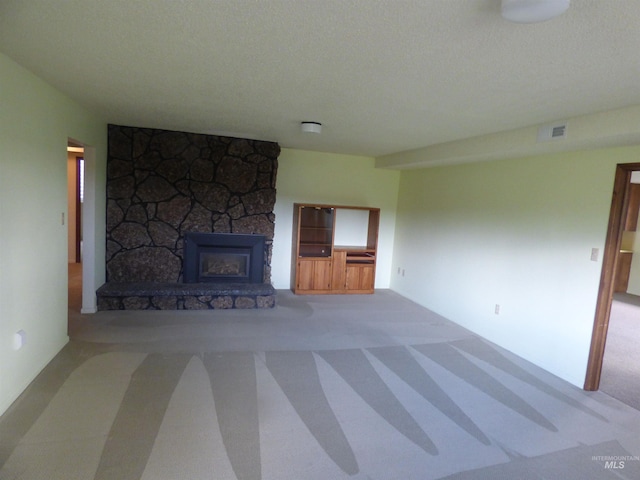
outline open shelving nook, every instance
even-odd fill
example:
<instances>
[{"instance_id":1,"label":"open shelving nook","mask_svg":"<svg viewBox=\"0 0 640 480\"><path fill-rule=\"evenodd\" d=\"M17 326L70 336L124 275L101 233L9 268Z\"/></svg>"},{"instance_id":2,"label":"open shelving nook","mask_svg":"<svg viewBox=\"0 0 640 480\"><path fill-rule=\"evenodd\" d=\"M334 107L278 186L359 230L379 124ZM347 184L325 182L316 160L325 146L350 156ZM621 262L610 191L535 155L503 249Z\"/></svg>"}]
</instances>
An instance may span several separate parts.
<instances>
[{"instance_id":1,"label":"open shelving nook","mask_svg":"<svg viewBox=\"0 0 640 480\"><path fill-rule=\"evenodd\" d=\"M378 234L380 212L379 208L317 204L305 204L295 203L294 209L291 286L292 291L297 294L335 294L352 293L369 294L374 292Z\"/></svg>"}]
</instances>

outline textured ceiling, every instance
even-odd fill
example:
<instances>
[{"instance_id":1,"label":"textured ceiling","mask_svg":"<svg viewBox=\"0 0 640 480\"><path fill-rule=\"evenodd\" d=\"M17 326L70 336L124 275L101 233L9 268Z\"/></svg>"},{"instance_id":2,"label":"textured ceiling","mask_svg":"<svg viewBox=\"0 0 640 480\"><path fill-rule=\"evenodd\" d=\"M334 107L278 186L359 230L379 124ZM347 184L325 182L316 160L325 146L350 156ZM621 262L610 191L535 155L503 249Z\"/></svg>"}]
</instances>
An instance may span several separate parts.
<instances>
[{"instance_id":1,"label":"textured ceiling","mask_svg":"<svg viewBox=\"0 0 640 480\"><path fill-rule=\"evenodd\" d=\"M572 0L570 9L560 17L540 24L510 24L500 16L500 0L0 0L0 50L110 123L237 136L276 141L283 147L376 156L628 106L640 103L640 0ZM323 123L322 135L300 133L299 122L307 119Z\"/></svg>"}]
</instances>

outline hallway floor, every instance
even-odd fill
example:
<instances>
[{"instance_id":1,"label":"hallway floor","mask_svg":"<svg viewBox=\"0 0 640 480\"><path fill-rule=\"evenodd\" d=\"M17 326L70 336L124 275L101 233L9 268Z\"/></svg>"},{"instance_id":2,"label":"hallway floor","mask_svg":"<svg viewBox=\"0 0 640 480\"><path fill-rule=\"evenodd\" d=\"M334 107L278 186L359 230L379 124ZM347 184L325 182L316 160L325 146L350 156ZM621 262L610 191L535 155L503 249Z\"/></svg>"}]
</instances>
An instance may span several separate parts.
<instances>
[{"instance_id":1,"label":"hallway floor","mask_svg":"<svg viewBox=\"0 0 640 480\"><path fill-rule=\"evenodd\" d=\"M609 325L601 375L600 390L635 408L640 410L640 297L628 294L615 294L612 304Z\"/></svg>"}]
</instances>

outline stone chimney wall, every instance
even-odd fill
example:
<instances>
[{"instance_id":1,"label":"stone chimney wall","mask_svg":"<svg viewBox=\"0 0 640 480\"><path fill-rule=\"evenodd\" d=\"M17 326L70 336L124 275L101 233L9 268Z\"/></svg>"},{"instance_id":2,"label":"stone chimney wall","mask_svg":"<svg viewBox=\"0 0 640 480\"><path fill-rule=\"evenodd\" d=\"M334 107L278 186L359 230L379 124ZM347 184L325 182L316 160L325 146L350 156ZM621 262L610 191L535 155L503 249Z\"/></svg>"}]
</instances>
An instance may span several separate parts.
<instances>
[{"instance_id":1,"label":"stone chimney wall","mask_svg":"<svg viewBox=\"0 0 640 480\"><path fill-rule=\"evenodd\" d=\"M182 282L183 241L185 232L262 234L266 236L265 254L265 283L270 283L272 246L275 222L276 178L280 148L277 143L208 135L113 125L109 125L108 133L106 238L107 242L106 266L107 282Z\"/></svg>"}]
</instances>

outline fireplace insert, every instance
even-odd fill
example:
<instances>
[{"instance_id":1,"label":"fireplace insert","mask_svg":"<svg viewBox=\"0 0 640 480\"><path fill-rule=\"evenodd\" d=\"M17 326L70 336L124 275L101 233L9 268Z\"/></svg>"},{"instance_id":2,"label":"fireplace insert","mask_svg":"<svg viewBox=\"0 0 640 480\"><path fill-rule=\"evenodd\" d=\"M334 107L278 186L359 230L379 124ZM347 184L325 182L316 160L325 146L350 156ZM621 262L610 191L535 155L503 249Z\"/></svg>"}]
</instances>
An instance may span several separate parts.
<instances>
[{"instance_id":1,"label":"fireplace insert","mask_svg":"<svg viewBox=\"0 0 640 480\"><path fill-rule=\"evenodd\" d=\"M264 264L265 236L256 234L204 233L187 232L185 236L183 282L188 283L264 283Z\"/></svg>"}]
</instances>

